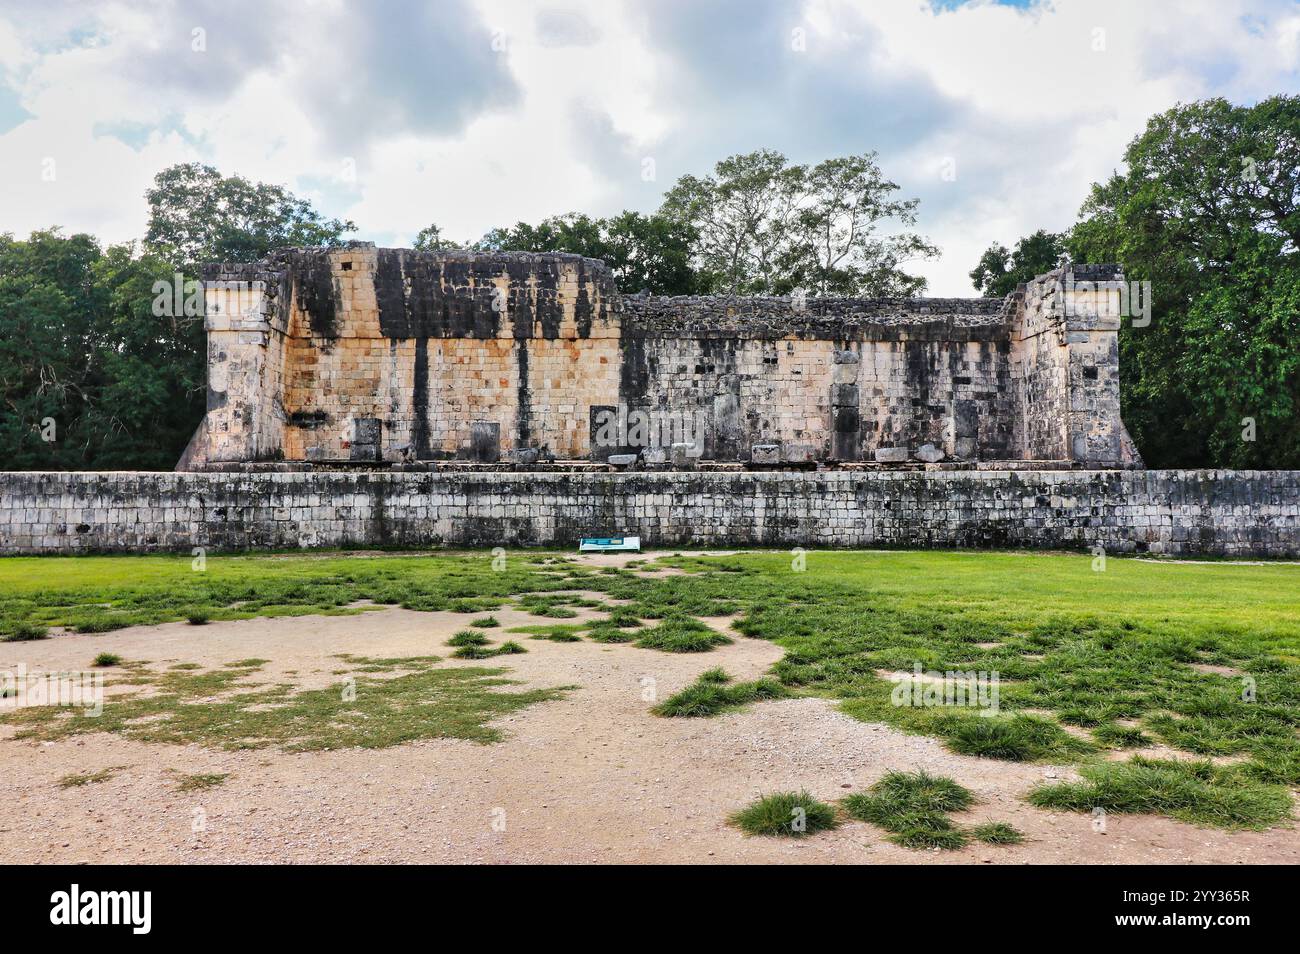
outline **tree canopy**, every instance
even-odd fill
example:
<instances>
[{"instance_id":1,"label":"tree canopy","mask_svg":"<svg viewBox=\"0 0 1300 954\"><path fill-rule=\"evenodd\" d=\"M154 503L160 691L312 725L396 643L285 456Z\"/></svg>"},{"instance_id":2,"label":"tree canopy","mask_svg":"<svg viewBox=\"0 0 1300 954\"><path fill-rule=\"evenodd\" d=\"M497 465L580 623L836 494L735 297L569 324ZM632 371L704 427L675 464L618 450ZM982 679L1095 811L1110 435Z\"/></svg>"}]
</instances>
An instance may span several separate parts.
<instances>
[{"instance_id":1,"label":"tree canopy","mask_svg":"<svg viewBox=\"0 0 1300 954\"><path fill-rule=\"evenodd\" d=\"M659 214L645 215L630 210L609 218L593 218L578 212L547 218L535 226L520 222L512 227L492 229L471 247L476 249L494 251L569 252L603 260L609 265L619 289L632 293L644 290L657 294L692 294L702 290L700 277L690 265L694 234L690 227Z\"/></svg>"},{"instance_id":2,"label":"tree canopy","mask_svg":"<svg viewBox=\"0 0 1300 954\"><path fill-rule=\"evenodd\" d=\"M709 291L737 294L786 294L797 288L816 294L903 296L920 294L927 281L904 270L909 261L937 256L938 249L907 227L915 225L918 200L896 198L899 186L883 177L874 153L827 159L813 166L790 164L782 153L766 149L722 159L708 176L685 175L667 192L660 214L688 226L698 235L692 258Z\"/></svg>"},{"instance_id":3,"label":"tree canopy","mask_svg":"<svg viewBox=\"0 0 1300 954\"><path fill-rule=\"evenodd\" d=\"M1179 106L1153 117L1124 152L1126 170L1093 187L1068 242L1076 260L1120 262L1128 279L1151 281L1154 320L1144 328L1125 327L1120 335L1124 417L1150 466L1300 467L1300 204L1300 97L1277 96L1252 106L1235 106L1220 98Z\"/></svg>"},{"instance_id":4,"label":"tree canopy","mask_svg":"<svg viewBox=\"0 0 1300 954\"><path fill-rule=\"evenodd\" d=\"M986 297L1004 297L1014 291L1017 286L1055 268L1066 249L1065 236L1041 229L1017 241L1013 251L1000 244L993 244L982 255L976 267L969 274L975 288Z\"/></svg>"},{"instance_id":5,"label":"tree canopy","mask_svg":"<svg viewBox=\"0 0 1300 954\"><path fill-rule=\"evenodd\" d=\"M173 165L158 174L146 196L150 209L145 246L152 253L186 271L206 262L244 262L257 260L275 248L325 246L338 243L344 235L357 229L351 221L326 218L316 211L308 200L296 196L281 186L250 181L238 175L224 177L213 167L195 163Z\"/></svg>"},{"instance_id":6,"label":"tree canopy","mask_svg":"<svg viewBox=\"0 0 1300 954\"><path fill-rule=\"evenodd\" d=\"M26 240L0 235L0 408L0 452L8 469L171 469L203 414L206 347L201 319L186 316L160 317L153 315L154 283L174 281L172 266L153 255L140 256L131 244L101 248L91 235L66 236L54 229L35 232Z\"/></svg>"}]
</instances>

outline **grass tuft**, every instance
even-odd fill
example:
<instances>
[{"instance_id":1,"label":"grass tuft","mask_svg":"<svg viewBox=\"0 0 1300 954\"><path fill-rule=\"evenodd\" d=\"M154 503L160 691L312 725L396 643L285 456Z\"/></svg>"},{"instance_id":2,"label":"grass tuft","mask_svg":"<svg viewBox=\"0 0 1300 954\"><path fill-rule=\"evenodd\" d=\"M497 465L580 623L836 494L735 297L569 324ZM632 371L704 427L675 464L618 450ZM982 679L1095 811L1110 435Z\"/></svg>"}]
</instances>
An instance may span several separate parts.
<instances>
[{"instance_id":1,"label":"grass tuft","mask_svg":"<svg viewBox=\"0 0 1300 954\"><path fill-rule=\"evenodd\" d=\"M78 787L90 784L96 784L104 782L110 779L127 766L113 766L94 772L70 774L61 778L58 783L59 787L64 788Z\"/></svg>"},{"instance_id":2,"label":"grass tuft","mask_svg":"<svg viewBox=\"0 0 1300 954\"><path fill-rule=\"evenodd\" d=\"M493 628L501 626L499 622L494 616L487 616L472 621L469 625L476 628Z\"/></svg>"},{"instance_id":3,"label":"grass tuft","mask_svg":"<svg viewBox=\"0 0 1300 954\"><path fill-rule=\"evenodd\" d=\"M1104 723L1093 729L1093 735L1097 742L1104 746L1117 749L1142 747L1150 744L1151 740L1139 728L1112 723Z\"/></svg>"},{"instance_id":4,"label":"grass tuft","mask_svg":"<svg viewBox=\"0 0 1300 954\"><path fill-rule=\"evenodd\" d=\"M447 645L465 648L488 645L489 640L483 634L470 630L462 630L457 632L447 641Z\"/></svg>"},{"instance_id":5,"label":"grass tuft","mask_svg":"<svg viewBox=\"0 0 1300 954\"><path fill-rule=\"evenodd\" d=\"M1037 716L1021 714L1007 717L953 716L936 725L952 750L958 753L1014 761L1034 761L1075 756L1088 750L1087 744L1066 733L1060 726L1047 719Z\"/></svg>"},{"instance_id":6,"label":"grass tuft","mask_svg":"<svg viewBox=\"0 0 1300 954\"><path fill-rule=\"evenodd\" d=\"M600 643L613 643L617 644L633 642L637 638L635 633L615 625L608 621L600 621L590 625L586 630L586 634L592 641Z\"/></svg>"},{"instance_id":7,"label":"grass tuft","mask_svg":"<svg viewBox=\"0 0 1300 954\"><path fill-rule=\"evenodd\" d=\"M731 639L694 619L687 617L666 618L658 625L642 633L635 643L638 647L678 653L710 651L718 646L732 643Z\"/></svg>"},{"instance_id":8,"label":"grass tuft","mask_svg":"<svg viewBox=\"0 0 1300 954\"><path fill-rule=\"evenodd\" d=\"M968 835L950 821L946 814L970 807L974 801L973 794L949 778L932 776L924 771L908 773L894 771L888 773L866 793L856 793L845 798L842 803L850 817L871 823L892 833L890 840L909 848L959 849L969 842Z\"/></svg>"},{"instance_id":9,"label":"grass tuft","mask_svg":"<svg viewBox=\"0 0 1300 954\"><path fill-rule=\"evenodd\" d=\"M1024 836L1019 830L1008 824L999 822L976 825L969 830L969 834L975 839L988 844L1001 845L1010 845L1019 844L1024 841Z\"/></svg>"},{"instance_id":10,"label":"grass tuft","mask_svg":"<svg viewBox=\"0 0 1300 954\"><path fill-rule=\"evenodd\" d=\"M229 773L202 773L194 774L180 775L178 779L177 791L181 792L200 791L216 787L224 783L229 777Z\"/></svg>"},{"instance_id":11,"label":"grass tuft","mask_svg":"<svg viewBox=\"0 0 1300 954\"><path fill-rule=\"evenodd\" d=\"M754 701L789 697L790 692L775 679L768 678L730 685L718 681L715 675L723 670L715 669L702 674L697 682L674 694L652 709L658 715L668 717L710 717L742 707Z\"/></svg>"},{"instance_id":12,"label":"grass tuft","mask_svg":"<svg viewBox=\"0 0 1300 954\"><path fill-rule=\"evenodd\" d=\"M507 632L526 634L535 639L544 639L556 642L576 642L581 640L580 634L586 627L580 624L562 624L542 625L534 624L510 628Z\"/></svg>"},{"instance_id":13,"label":"grass tuft","mask_svg":"<svg viewBox=\"0 0 1300 954\"><path fill-rule=\"evenodd\" d=\"M773 794L761 797L731 816L729 822L750 835L793 837L804 837L820 831L835 829L839 824L834 807L816 799L806 791Z\"/></svg>"},{"instance_id":14,"label":"grass tuft","mask_svg":"<svg viewBox=\"0 0 1300 954\"><path fill-rule=\"evenodd\" d=\"M93 664L96 667L111 667L120 665L123 659L120 655L108 652L101 652L94 657Z\"/></svg>"}]
</instances>

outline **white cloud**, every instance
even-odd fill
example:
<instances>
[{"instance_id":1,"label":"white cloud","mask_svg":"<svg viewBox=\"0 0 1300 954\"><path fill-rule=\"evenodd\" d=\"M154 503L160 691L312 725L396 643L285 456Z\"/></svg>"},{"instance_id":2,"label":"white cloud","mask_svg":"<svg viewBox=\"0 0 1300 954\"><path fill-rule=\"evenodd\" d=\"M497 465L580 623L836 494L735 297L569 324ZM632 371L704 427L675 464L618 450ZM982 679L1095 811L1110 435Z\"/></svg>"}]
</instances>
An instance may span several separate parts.
<instances>
[{"instance_id":1,"label":"white cloud","mask_svg":"<svg viewBox=\"0 0 1300 954\"><path fill-rule=\"evenodd\" d=\"M326 213L354 218L365 237L404 242L432 220L453 236L471 238L494 226L572 210L650 209L678 174L702 171L725 154L770 145L800 161L878 148L885 173L922 200L920 228L944 249L942 260L921 266L934 294L970 294L966 273L990 241L1009 242L1037 228L1068 227L1091 182L1106 177L1149 116L1176 103L1214 95L1245 102L1300 89L1300 22L1293 4L1268 0L1186 0L1176 6L1116 0L1057 0L1024 10L983 1L942 10L923 0L760 0L705 5L686 0L556 0L468 0L454 15L417 13L404 4L359 7L328 0L272 7L208 0L141 6L12 5L0 0L0 80L30 117L0 134L0 230L20 233L54 224L112 241L139 237L145 226L144 192L156 172L174 161L199 160L308 194ZM190 50L193 27L206 29L207 51ZM57 161L55 182L40 179L46 157ZM655 158L656 181L642 179L646 157ZM804 31L805 51L789 47L795 28ZM955 181L939 175L946 159L956 164ZM356 162L356 181L341 176L346 159Z\"/></svg>"}]
</instances>

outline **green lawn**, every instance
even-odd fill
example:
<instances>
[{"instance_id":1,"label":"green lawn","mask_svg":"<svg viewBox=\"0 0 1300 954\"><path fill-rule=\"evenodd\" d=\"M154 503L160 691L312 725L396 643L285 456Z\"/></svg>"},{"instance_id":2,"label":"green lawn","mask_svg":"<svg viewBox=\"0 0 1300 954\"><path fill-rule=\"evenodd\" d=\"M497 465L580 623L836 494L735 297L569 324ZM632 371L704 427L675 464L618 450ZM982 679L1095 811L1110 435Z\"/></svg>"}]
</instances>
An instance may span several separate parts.
<instances>
[{"instance_id":1,"label":"green lawn","mask_svg":"<svg viewBox=\"0 0 1300 954\"><path fill-rule=\"evenodd\" d=\"M660 705L664 715L706 715L790 693L833 696L849 715L939 737L954 751L1002 759L1082 761L1089 766L1088 782L1043 790L1039 802L1083 810L1104 803L1108 811L1158 811L1208 823L1253 827L1278 821L1290 808L1286 789L1300 782L1300 566L1107 560L1105 572L1094 572L1092 556L971 552L812 552L803 572L794 572L789 554L755 551L732 556L668 557L661 560L689 572L650 580L632 570L596 569L551 552L522 551L510 554L499 571L487 553L373 557L319 556L210 557L200 573L183 557L104 557L0 560L0 633L16 633L33 625L70 625L89 632L206 614L215 620L261 615L355 612L355 600L478 614L514 604L537 615L542 636L629 642L645 651L708 652L722 643L696 617L740 613L736 628L747 636L771 640L786 650L766 684L692 686L690 698ZM919 666L925 670L999 673L999 714L991 719L972 707L897 705L885 673ZM1234 764L1162 761L1117 764L1099 762L1097 753L1155 742L1195 756L1235 756ZM582 606L609 611L608 621L555 623ZM617 607L563 592L577 588L633 602ZM1170 787L1168 798L1141 797L1143 784Z\"/></svg>"}]
</instances>

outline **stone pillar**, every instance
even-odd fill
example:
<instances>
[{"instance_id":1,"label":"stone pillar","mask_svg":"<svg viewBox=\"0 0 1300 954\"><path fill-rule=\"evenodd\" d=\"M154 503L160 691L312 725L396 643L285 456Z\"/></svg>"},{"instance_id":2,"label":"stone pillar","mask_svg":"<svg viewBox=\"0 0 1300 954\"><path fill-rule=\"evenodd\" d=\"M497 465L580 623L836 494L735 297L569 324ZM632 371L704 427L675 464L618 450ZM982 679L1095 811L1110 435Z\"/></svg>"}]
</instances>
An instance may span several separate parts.
<instances>
[{"instance_id":1,"label":"stone pillar","mask_svg":"<svg viewBox=\"0 0 1300 954\"><path fill-rule=\"evenodd\" d=\"M282 303L281 276L269 274L254 275L244 266L224 266L205 274L204 291L208 357L207 413L201 429L206 436L203 447L194 447L193 464L275 459L281 453L284 418L282 403L284 352L287 318Z\"/></svg>"}]
</instances>

